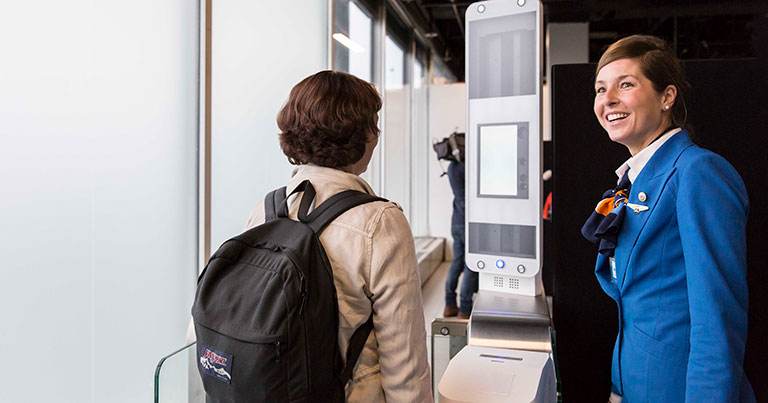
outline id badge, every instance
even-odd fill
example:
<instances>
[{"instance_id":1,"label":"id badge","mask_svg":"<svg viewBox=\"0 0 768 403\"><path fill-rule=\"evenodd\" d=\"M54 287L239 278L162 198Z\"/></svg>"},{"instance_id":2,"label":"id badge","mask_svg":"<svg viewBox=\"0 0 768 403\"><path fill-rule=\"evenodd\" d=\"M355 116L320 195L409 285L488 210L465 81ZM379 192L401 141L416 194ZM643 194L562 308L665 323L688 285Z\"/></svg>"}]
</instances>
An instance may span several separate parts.
<instances>
[{"instance_id":1,"label":"id badge","mask_svg":"<svg viewBox=\"0 0 768 403\"><path fill-rule=\"evenodd\" d=\"M612 283L617 284L617 275L615 258L614 257L610 257L609 259L611 271L611 279Z\"/></svg>"}]
</instances>

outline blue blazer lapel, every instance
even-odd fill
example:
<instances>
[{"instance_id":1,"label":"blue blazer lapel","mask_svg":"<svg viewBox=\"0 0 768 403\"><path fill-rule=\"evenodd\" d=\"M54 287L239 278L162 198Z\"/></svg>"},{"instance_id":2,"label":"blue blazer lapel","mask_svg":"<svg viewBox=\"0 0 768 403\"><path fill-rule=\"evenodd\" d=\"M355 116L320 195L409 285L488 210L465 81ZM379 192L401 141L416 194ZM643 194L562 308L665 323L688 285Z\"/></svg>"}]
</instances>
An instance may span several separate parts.
<instances>
[{"instance_id":1,"label":"blue blazer lapel","mask_svg":"<svg viewBox=\"0 0 768 403\"><path fill-rule=\"evenodd\" d=\"M619 234L615 255L617 271L617 283L620 289L624 289L624 284L627 274L627 266L640 234L654 210L667 182L674 172L676 163L679 157L685 149L693 144L688 135L687 131L683 130L673 136L657 150L637 177L632 185L627 203L647 206L648 210L636 212L629 206L627 206L626 216ZM642 192L646 197L645 201L640 201L638 195Z\"/></svg>"}]
</instances>

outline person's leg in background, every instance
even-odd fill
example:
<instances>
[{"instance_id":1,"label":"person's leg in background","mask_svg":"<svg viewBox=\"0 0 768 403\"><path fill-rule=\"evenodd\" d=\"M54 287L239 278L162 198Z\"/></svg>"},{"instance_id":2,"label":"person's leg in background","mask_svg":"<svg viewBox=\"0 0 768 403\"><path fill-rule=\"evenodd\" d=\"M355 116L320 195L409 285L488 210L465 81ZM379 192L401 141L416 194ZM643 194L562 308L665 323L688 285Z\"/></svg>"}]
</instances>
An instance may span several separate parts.
<instances>
[{"instance_id":1,"label":"person's leg in background","mask_svg":"<svg viewBox=\"0 0 768 403\"><path fill-rule=\"evenodd\" d=\"M465 229L463 225L451 230L455 233L454 238L454 263L457 259L455 258L459 257L461 266L463 270L463 276L460 294L460 300L458 317L462 319L468 319L471 313L473 304L473 295L478 291L478 273L471 270L465 265L465 247L464 243L465 235ZM457 251L457 244L460 246Z\"/></svg>"},{"instance_id":2,"label":"person's leg in background","mask_svg":"<svg viewBox=\"0 0 768 403\"><path fill-rule=\"evenodd\" d=\"M477 272L471 270L465 266L463 274L462 284L460 298L460 304L458 317L462 319L468 319L471 313L473 305L473 296L478 290L479 281Z\"/></svg>"},{"instance_id":3,"label":"person's leg in background","mask_svg":"<svg viewBox=\"0 0 768 403\"><path fill-rule=\"evenodd\" d=\"M450 317L457 316L459 309L457 305L457 296L456 291L460 275L464 272L465 265L464 260L464 225L452 225L451 232L453 239L453 257L446 280L445 289L445 295L446 299L443 317Z\"/></svg>"}]
</instances>

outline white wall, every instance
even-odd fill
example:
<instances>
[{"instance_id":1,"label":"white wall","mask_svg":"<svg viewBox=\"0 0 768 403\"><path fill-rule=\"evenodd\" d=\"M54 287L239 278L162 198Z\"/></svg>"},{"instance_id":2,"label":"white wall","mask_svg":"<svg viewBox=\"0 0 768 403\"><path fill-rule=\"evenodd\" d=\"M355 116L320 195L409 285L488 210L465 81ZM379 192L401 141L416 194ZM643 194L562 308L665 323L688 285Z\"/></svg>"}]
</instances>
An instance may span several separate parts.
<instances>
[{"instance_id":1,"label":"white wall","mask_svg":"<svg viewBox=\"0 0 768 403\"><path fill-rule=\"evenodd\" d=\"M466 87L464 83L455 83L451 84L434 84L429 86L429 138L441 140L455 131L466 132ZM453 242L450 229L452 211L453 195L447 176L439 177L448 166L448 161L438 161L434 151L430 149L429 162L429 229L432 236L445 238L447 242L446 247L446 261L452 257L452 246Z\"/></svg>"},{"instance_id":2,"label":"white wall","mask_svg":"<svg viewBox=\"0 0 768 403\"><path fill-rule=\"evenodd\" d=\"M276 116L293 86L305 77L327 68L328 0L290 0L276 1L226 0L214 2L212 17L213 28L212 81L212 252L227 239L241 232L252 209L270 190L287 184L292 168L279 148Z\"/></svg>"},{"instance_id":3,"label":"white wall","mask_svg":"<svg viewBox=\"0 0 768 403\"><path fill-rule=\"evenodd\" d=\"M198 4L182 0L117 2L40 0L32 1L3 1L0 5L0 150L0 282L0 338L3 350L1 402L132 402L152 400L152 376L158 359L184 343L195 281L197 236Z\"/></svg>"}]
</instances>

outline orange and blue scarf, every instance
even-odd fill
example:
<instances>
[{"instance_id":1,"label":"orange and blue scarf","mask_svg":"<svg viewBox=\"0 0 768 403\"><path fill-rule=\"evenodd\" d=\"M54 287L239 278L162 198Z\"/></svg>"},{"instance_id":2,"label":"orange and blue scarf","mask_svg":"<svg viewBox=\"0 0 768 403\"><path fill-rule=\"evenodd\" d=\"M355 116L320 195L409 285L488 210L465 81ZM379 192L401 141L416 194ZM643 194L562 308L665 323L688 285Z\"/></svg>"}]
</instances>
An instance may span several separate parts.
<instances>
[{"instance_id":1,"label":"orange and blue scarf","mask_svg":"<svg viewBox=\"0 0 768 403\"><path fill-rule=\"evenodd\" d=\"M625 208L631 187L631 183L627 173L625 173L616 188L604 192L603 197L583 226L581 230L582 235L589 241L599 245L598 248L599 253L607 257L613 257L617 242L618 234L625 216Z\"/></svg>"}]
</instances>

